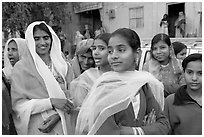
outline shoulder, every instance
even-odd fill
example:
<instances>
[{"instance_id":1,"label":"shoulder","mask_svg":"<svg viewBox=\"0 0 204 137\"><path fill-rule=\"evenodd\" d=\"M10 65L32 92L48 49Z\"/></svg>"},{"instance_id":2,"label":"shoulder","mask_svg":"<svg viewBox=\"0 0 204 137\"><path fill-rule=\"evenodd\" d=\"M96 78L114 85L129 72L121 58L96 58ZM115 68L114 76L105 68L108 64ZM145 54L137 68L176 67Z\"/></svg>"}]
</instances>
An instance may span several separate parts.
<instances>
[{"instance_id":1,"label":"shoulder","mask_svg":"<svg viewBox=\"0 0 204 137\"><path fill-rule=\"evenodd\" d=\"M30 66L28 65L26 60L25 59L21 59L23 60L20 60L15 64L13 68L13 72L24 70L28 67Z\"/></svg>"},{"instance_id":2,"label":"shoulder","mask_svg":"<svg viewBox=\"0 0 204 137\"><path fill-rule=\"evenodd\" d=\"M174 99L175 97L175 93L174 93L172 94L171 94L165 98L165 103L168 104L173 104Z\"/></svg>"}]
</instances>

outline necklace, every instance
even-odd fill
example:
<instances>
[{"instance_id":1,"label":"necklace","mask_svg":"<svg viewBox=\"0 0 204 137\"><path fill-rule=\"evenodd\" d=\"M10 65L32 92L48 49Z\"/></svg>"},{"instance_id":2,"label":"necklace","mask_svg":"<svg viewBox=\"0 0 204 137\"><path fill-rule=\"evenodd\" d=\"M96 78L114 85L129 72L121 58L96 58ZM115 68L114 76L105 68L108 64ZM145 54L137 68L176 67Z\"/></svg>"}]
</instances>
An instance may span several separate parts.
<instances>
[{"instance_id":1,"label":"necklace","mask_svg":"<svg viewBox=\"0 0 204 137\"><path fill-rule=\"evenodd\" d=\"M46 64L49 70L52 71L52 61L51 61L47 64Z\"/></svg>"}]
</instances>

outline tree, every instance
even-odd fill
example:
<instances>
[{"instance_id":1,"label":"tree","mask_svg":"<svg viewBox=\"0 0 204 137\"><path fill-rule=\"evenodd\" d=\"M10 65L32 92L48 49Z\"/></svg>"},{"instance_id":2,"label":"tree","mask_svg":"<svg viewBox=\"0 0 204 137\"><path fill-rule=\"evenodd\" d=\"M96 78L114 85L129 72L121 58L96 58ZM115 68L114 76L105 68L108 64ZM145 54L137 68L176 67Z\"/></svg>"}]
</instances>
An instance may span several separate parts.
<instances>
[{"instance_id":1,"label":"tree","mask_svg":"<svg viewBox=\"0 0 204 137\"><path fill-rule=\"evenodd\" d=\"M31 20L31 16L30 11L31 8L29 4L25 3L15 2L3 2L2 5L2 29L4 32L14 34L17 30L21 31L19 30L23 31L24 29Z\"/></svg>"},{"instance_id":2,"label":"tree","mask_svg":"<svg viewBox=\"0 0 204 137\"><path fill-rule=\"evenodd\" d=\"M6 34L10 33L12 35L19 31L22 36L27 27L31 22L39 20L44 20L46 23L57 26L55 25L63 24L65 21L65 16L66 14L65 9L65 5L68 3L58 2L3 2L2 5L2 29L4 32L4 34ZM7 36L4 37L7 38Z\"/></svg>"}]
</instances>

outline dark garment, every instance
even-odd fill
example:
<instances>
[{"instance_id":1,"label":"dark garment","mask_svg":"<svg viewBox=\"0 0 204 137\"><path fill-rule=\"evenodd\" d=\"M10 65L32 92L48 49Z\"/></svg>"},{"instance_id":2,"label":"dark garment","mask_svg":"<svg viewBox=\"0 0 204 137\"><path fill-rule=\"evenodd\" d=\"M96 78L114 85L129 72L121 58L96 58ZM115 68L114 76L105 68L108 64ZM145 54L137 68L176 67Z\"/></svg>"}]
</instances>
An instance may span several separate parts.
<instances>
[{"instance_id":1,"label":"dark garment","mask_svg":"<svg viewBox=\"0 0 204 137\"><path fill-rule=\"evenodd\" d=\"M131 102L128 108L109 117L103 124L99 129L97 132L98 135L106 134L107 135L119 135L120 133L120 129L118 125L126 126L131 127L141 127L146 135L153 135L168 134L170 127L169 122L166 116L164 115L162 110L158 103L154 97L148 86L143 86L143 88L139 91L140 95L140 107L137 118L135 118L135 116L132 104ZM155 108L154 109L156 113L156 122L146 126L144 126L143 122L145 115L149 114L153 108Z\"/></svg>"},{"instance_id":2,"label":"dark garment","mask_svg":"<svg viewBox=\"0 0 204 137\"><path fill-rule=\"evenodd\" d=\"M2 73L2 135L17 135L17 132L16 132L12 116L12 108L11 101L10 90L7 88L10 88L10 83L8 83L8 81L5 76L3 72Z\"/></svg>"},{"instance_id":3,"label":"dark garment","mask_svg":"<svg viewBox=\"0 0 204 137\"><path fill-rule=\"evenodd\" d=\"M186 91L187 86L185 85L179 88L175 94L170 95L166 98L165 107L164 111L166 115L169 119L171 126L172 129L170 133L168 134L179 135L201 135L202 133L202 106L199 105L195 100L190 97Z\"/></svg>"}]
</instances>

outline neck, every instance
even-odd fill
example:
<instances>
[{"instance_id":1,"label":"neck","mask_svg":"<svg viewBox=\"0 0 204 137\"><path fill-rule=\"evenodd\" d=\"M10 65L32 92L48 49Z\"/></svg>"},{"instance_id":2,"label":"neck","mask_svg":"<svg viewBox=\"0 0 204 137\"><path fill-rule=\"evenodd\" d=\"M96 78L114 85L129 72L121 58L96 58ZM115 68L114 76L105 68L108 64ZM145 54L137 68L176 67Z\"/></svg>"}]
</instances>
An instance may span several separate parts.
<instances>
[{"instance_id":1,"label":"neck","mask_svg":"<svg viewBox=\"0 0 204 137\"><path fill-rule=\"evenodd\" d=\"M187 93L193 98L197 98L202 97L202 89L200 89L196 91L194 91L190 89L187 87Z\"/></svg>"},{"instance_id":2,"label":"neck","mask_svg":"<svg viewBox=\"0 0 204 137\"><path fill-rule=\"evenodd\" d=\"M169 63L169 59L166 60L159 63L162 65L167 65Z\"/></svg>"},{"instance_id":3,"label":"neck","mask_svg":"<svg viewBox=\"0 0 204 137\"><path fill-rule=\"evenodd\" d=\"M100 71L103 73L110 71L111 71L111 68L109 64L103 66L99 66Z\"/></svg>"},{"instance_id":4,"label":"neck","mask_svg":"<svg viewBox=\"0 0 204 137\"><path fill-rule=\"evenodd\" d=\"M50 55L48 54L44 55L40 55L41 59L43 60L46 65L48 65L51 61Z\"/></svg>"}]
</instances>

